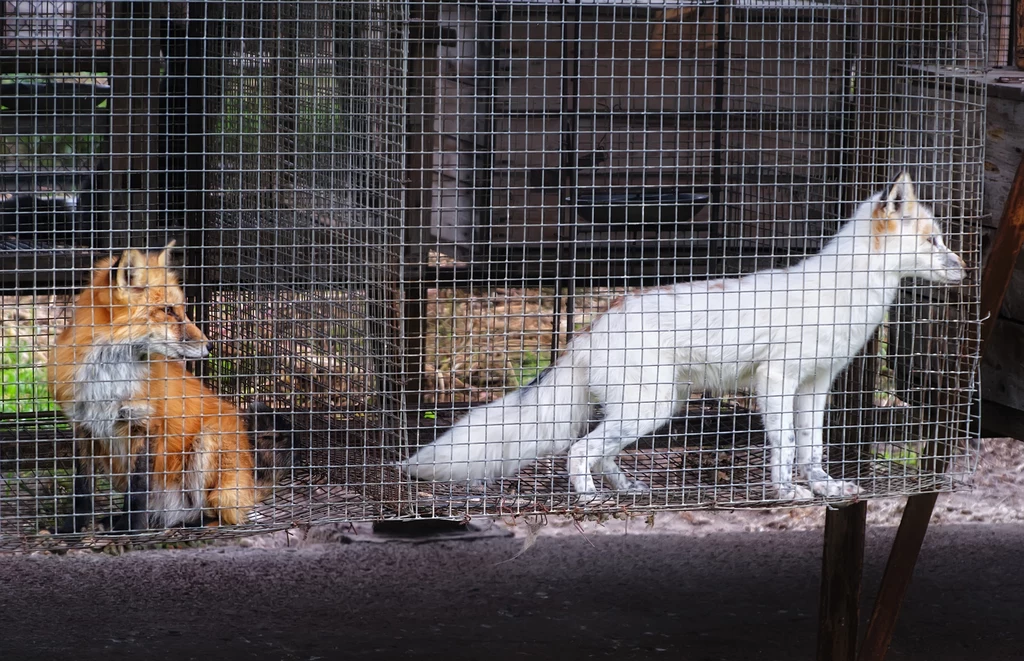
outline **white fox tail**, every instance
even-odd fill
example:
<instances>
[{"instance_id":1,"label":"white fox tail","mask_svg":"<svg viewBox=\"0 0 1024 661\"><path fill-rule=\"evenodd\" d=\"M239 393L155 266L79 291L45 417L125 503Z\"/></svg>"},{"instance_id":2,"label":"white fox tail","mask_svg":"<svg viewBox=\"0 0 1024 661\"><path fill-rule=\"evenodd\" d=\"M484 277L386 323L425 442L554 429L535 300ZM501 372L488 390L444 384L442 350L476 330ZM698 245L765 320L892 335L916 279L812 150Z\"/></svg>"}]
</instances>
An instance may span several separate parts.
<instances>
[{"instance_id":1,"label":"white fox tail","mask_svg":"<svg viewBox=\"0 0 1024 661\"><path fill-rule=\"evenodd\" d=\"M469 481L478 483L513 475L526 465L540 458L565 451L582 433L590 418L590 403L587 385L587 366L580 364L581 354L570 351L529 384L489 404L474 408L446 432L399 464L400 468L414 478L433 481Z\"/></svg>"}]
</instances>

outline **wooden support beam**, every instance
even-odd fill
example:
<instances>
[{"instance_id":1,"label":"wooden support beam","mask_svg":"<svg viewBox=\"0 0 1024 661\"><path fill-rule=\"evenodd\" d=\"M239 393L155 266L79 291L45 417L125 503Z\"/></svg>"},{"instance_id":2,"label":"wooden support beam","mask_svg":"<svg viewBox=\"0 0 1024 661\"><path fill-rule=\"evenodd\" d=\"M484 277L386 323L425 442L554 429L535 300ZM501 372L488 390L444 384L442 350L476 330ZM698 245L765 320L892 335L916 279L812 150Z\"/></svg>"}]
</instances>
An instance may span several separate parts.
<instances>
[{"instance_id":1,"label":"wooden support beam","mask_svg":"<svg viewBox=\"0 0 1024 661\"><path fill-rule=\"evenodd\" d=\"M856 658L857 638L866 526L866 501L861 501L844 507L827 510L826 514L819 612L819 628L816 657L818 661L852 661Z\"/></svg>"},{"instance_id":2,"label":"wooden support beam","mask_svg":"<svg viewBox=\"0 0 1024 661\"><path fill-rule=\"evenodd\" d=\"M937 497L935 493L909 496L889 558L865 637L857 661L882 661L890 645L901 605L909 585ZM982 273L980 310L983 320L980 336L982 351L995 323L1017 259L1024 241L1024 159L1022 159L1015 176L992 247Z\"/></svg>"},{"instance_id":3,"label":"wooden support beam","mask_svg":"<svg viewBox=\"0 0 1024 661\"><path fill-rule=\"evenodd\" d=\"M880 661L884 659L891 642L902 601L908 588L936 499L936 493L909 496L890 554L865 637L857 661Z\"/></svg>"},{"instance_id":4,"label":"wooden support beam","mask_svg":"<svg viewBox=\"0 0 1024 661\"><path fill-rule=\"evenodd\" d=\"M1018 68L1024 69L1024 0L1015 0L1014 4L1015 6L1016 21L1015 60Z\"/></svg>"}]
</instances>

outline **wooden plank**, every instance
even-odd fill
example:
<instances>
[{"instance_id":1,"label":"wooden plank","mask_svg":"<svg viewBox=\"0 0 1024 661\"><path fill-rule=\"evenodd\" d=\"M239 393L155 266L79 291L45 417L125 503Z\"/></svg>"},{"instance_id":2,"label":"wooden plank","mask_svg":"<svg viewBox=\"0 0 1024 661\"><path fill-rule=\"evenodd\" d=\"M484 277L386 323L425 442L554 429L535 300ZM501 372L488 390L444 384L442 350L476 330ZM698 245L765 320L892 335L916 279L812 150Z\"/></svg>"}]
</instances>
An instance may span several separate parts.
<instances>
[{"instance_id":1,"label":"wooden plank","mask_svg":"<svg viewBox=\"0 0 1024 661\"><path fill-rule=\"evenodd\" d=\"M1018 99L1001 98L992 95L990 85L990 95L986 107L985 159L984 172L984 196L982 202L983 222L994 229L998 227L1003 205L1008 198L1013 182L1017 165L1021 157L1020 147L1022 131L1024 124L1024 104Z\"/></svg>"},{"instance_id":2,"label":"wooden plank","mask_svg":"<svg viewBox=\"0 0 1024 661\"><path fill-rule=\"evenodd\" d=\"M1024 248L1018 257L1011 276L1011 280L1002 303L999 314L1002 319L1024 323ZM980 227L981 234L982 254L980 265L984 265L993 246L997 228L991 227ZM991 345L998 346L997 341L990 335L989 339ZM991 195L987 182L985 188L985 196ZM1003 195L1000 199L1000 206L1007 196ZM1024 374L1020 374L1021 378L1024 379ZM995 217L999 218L998 212Z\"/></svg>"},{"instance_id":3,"label":"wooden plank","mask_svg":"<svg viewBox=\"0 0 1024 661\"><path fill-rule=\"evenodd\" d=\"M981 395L986 404L985 415L989 401L1019 410L1024 409L1024 376L1020 367L1024 364L1024 323L1011 319L1003 318L993 326L984 343L992 348L985 351L982 361L984 376L981 382Z\"/></svg>"},{"instance_id":4,"label":"wooden plank","mask_svg":"<svg viewBox=\"0 0 1024 661\"><path fill-rule=\"evenodd\" d=\"M984 413L981 423L981 438L1013 438L1024 442L1024 418L1021 414L1020 410L994 402L985 400L983 405Z\"/></svg>"},{"instance_id":5,"label":"wooden plank","mask_svg":"<svg viewBox=\"0 0 1024 661\"><path fill-rule=\"evenodd\" d=\"M429 24L436 23L441 30L454 32L457 36L454 42L422 43L422 57L430 60L417 65L425 76L434 76L421 84L430 88L431 99L422 98L422 113L413 119L421 122L424 135L430 134L421 147L431 149L432 155L425 155L419 166L437 172L433 177L424 171L423 185L429 178L431 188L420 200L425 217L420 243L423 247L433 242L441 249L462 259L470 257L475 247L476 223L481 222L476 197L478 176L487 169L480 155L488 150L489 127L480 108L486 93L478 87L485 78L476 70L482 60L478 53L485 13L481 8L455 4L431 4Z\"/></svg>"},{"instance_id":6,"label":"wooden plank","mask_svg":"<svg viewBox=\"0 0 1024 661\"><path fill-rule=\"evenodd\" d=\"M1020 357L1024 354L1024 325L1005 318L1001 324L996 324L1007 292L1012 286L1024 236L1024 158L1022 158L1016 172L1005 203L999 227L991 241L991 248L982 274L981 311L983 321L981 333L986 378L982 381L984 399L1016 409L1024 408L1024 392L1019 376ZM1000 424L998 415L989 428L1017 438L1020 433L1014 425Z\"/></svg>"},{"instance_id":7,"label":"wooden plank","mask_svg":"<svg viewBox=\"0 0 1024 661\"><path fill-rule=\"evenodd\" d=\"M936 492L909 497L887 564L866 634L857 657L858 661L883 661L891 642L900 608L911 580L912 575L937 497Z\"/></svg>"},{"instance_id":8,"label":"wooden plank","mask_svg":"<svg viewBox=\"0 0 1024 661\"><path fill-rule=\"evenodd\" d=\"M817 645L817 661L851 661L855 660L866 527L866 501L861 501L844 507L827 510L826 515L819 613L819 629Z\"/></svg>"},{"instance_id":9,"label":"wooden plank","mask_svg":"<svg viewBox=\"0 0 1024 661\"><path fill-rule=\"evenodd\" d=\"M981 310L983 321L981 331L982 343L990 335L998 317L999 311L1008 286L1011 280L1014 267L1024 241L1024 157L1019 164L1003 210L1002 217L993 242L993 246L982 273ZM1020 5L1024 6L1024 0L1021 0Z\"/></svg>"},{"instance_id":10,"label":"wooden plank","mask_svg":"<svg viewBox=\"0 0 1024 661\"><path fill-rule=\"evenodd\" d=\"M989 53L988 62L991 67L1006 67L1010 63L1011 29L1011 8L1014 0L989 0Z\"/></svg>"},{"instance_id":11,"label":"wooden plank","mask_svg":"<svg viewBox=\"0 0 1024 661\"><path fill-rule=\"evenodd\" d=\"M0 75L22 74L49 75L70 72L110 72L112 67L112 59L107 49L86 47L75 53L50 49L24 51L13 49L0 51Z\"/></svg>"}]
</instances>

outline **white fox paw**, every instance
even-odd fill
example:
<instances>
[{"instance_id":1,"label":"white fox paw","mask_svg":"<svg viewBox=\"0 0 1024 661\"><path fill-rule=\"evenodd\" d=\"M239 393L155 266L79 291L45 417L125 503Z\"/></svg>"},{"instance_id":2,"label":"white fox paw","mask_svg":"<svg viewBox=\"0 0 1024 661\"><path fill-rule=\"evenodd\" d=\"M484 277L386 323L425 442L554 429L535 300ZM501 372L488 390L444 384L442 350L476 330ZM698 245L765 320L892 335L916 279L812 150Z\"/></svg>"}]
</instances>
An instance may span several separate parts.
<instances>
[{"instance_id":1,"label":"white fox paw","mask_svg":"<svg viewBox=\"0 0 1024 661\"><path fill-rule=\"evenodd\" d=\"M829 478L824 480L813 480L809 482L812 491L815 495L830 498L842 498L855 497L861 493L861 489L856 483Z\"/></svg>"},{"instance_id":2,"label":"white fox paw","mask_svg":"<svg viewBox=\"0 0 1024 661\"><path fill-rule=\"evenodd\" d=\"M811 500L815 497L811 490L801 485L790 483L777 486L777 498L780 500L792 501L801 500Z\"/></svg>"},{"instance_id":3,"label":"white fox paw","mask_svg":"<svg viewBox=\"0 0 1024 661\"><path fill-rule=\"evenodd\" d=\"M631 480L620 474L615 477L606 476L612 491L620 493L631 494L645 494L650 492L650 487L645 483L639 480Z\"/></svg>"},{"instance_id":4,"label":"white fox paw","mask_svg":"<svg viewBox=\"0 0 1024 661\"><path fill-rule=\"evenodd\" d=\"M636 494L641 495L650 493L651 489L646 483L638 480L628 480L626 484L621 488L618 491L629 494Z\"/></svg>"}]
</instances>

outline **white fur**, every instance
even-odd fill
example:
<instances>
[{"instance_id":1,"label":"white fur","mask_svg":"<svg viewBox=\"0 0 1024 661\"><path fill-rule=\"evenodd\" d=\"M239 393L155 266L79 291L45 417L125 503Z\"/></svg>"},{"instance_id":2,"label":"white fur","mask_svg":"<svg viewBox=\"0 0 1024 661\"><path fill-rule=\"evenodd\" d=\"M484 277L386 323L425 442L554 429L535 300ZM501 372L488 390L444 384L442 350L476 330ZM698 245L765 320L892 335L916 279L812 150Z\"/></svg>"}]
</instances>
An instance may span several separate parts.
<instances>
[{"instance_id":1,"label":"white fur","mask_svg":"<svg viewBox=\"0 0 1024 661\"><path fill-rule=\"evenodd\" d=\"M788 268L757 272L740 278L682 283L628 297L570 343L564 355L535 383L487 405L476 408L436 440L400 464L414 478L437 481L486 481L513 474L535 459L569 450L569 470L572 487L584 500L597 494L594 473L601 474L616 491L643 491L647 486L629 480L614 461L619 451L660 427L682 408L691 391L727 393L747 390L757 397L771 451L771 478L780 499L856 496L858 485L833 479L823 467L823 425L828 393L834 380L873 335L905 279L915 277L939 283L957 283L965 277L964 261L945 246L930 210L918 203L911 178L904 172L884 197L881 192L865 202L820 252ZM604 417L594 430L579 439L589 421L591 396L603 407ZM793 465L808 482L809 490L793 482Z\"/></svg>"},{"instance_id":2,"label":"white fur","mask_svg":"<svg viewBox=\"0 0 1024 661\"><path fill-rule=\"evenodd\" d=\"M146 390L145 382L150 377L150 364L147 355L153 344L137 343L100 343L87 352L83 368L76 375L73 418L83 437L108 440L108 455L119 458L124 465L129 465L132 438L147 426L152 411L133 400L133 396ZM200 449L186 457L185 475L182 481L151 479L148 496L149 523L155 527L171 527L196 519L201 515L206 475L216 468L209 465L211 457L201 449L206 444L199 444ZM97 469L92 460L103 453L94 443L86 458L84 467L90 478L95 479Z\"/></svg>"}]
</instances>

